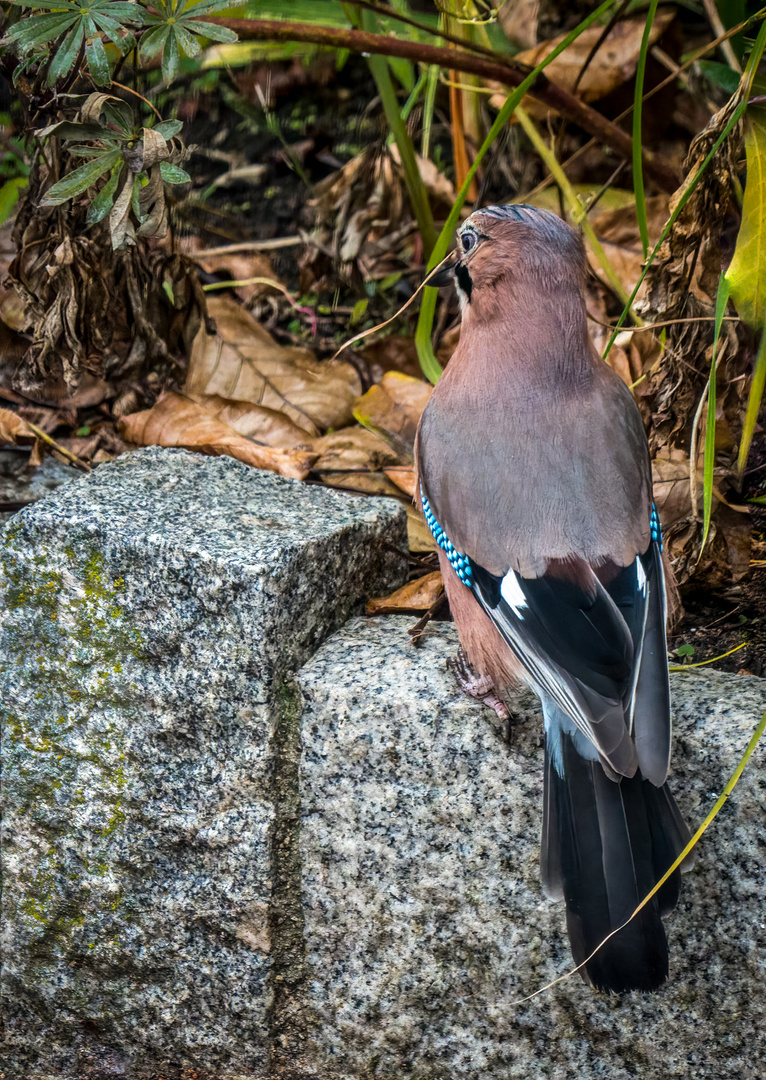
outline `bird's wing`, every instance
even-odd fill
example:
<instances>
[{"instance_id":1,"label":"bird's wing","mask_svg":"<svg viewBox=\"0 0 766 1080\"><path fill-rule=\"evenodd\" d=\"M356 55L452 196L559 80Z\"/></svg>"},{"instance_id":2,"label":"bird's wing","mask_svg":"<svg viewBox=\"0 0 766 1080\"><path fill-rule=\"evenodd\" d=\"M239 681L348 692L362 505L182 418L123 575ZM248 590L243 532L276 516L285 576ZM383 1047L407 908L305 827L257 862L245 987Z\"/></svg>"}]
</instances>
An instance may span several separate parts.
<instances>
[{"instance_id":1,"label":"bird's wing","mask_svg":"<svg viewBox=\"0 0 766 1080\"><path fill-rule=\"evenodd\" d=\"M665 599L658 524L649 548L603 585L589 566L580 562L576 573L547 572L535 578L523 577L511 568L503 576L489 572L468 553L458 551L434 514L425 492L421 490L421 501L428 524L461 581L470 590L528 674L529 682L543 700L549 699L594 748L615 774L631 776L639 765L643 776L658 785L664 782L669 762L670 733L665 644Z\"/></svg>"},{"instance_id":2,"label":"bird's wing","mask_svg":"<svg viewBox=\"0 0 766 1080\"><path fill-rule=\"evenodd\" d=\"M490 574L469 559L473 593L529 675L530 681L542 699L551 699L618 775L634 775L638 761L626 722L626 707L633 691L636 650L627 622L605 588L593 576L592 589L547 575L534 579L523 578L511 569L501 578ZM640 582L639 559L633 565L636 618L640 622L645 604Z\"/></svg>"}]
</instances>

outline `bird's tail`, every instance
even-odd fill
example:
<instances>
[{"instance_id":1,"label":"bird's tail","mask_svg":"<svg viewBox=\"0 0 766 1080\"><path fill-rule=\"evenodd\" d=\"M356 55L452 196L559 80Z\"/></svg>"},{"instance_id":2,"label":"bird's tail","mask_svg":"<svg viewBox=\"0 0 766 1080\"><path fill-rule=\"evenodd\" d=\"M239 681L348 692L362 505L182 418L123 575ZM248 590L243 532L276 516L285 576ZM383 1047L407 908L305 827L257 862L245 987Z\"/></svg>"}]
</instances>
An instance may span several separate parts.
<instances>
[{"instance_id":1,"label":"bird's tail","mask_svg":"<svg viewBox=\"0 0 766 1080\"><path fill-rule=\"evenodd\" d=\"M562 735L555 762L546 744L545 794L541 866L544 885L548 896L565 899L568 931L575 964L582 964L608 935L624 924L687 844L689 833L667 785L657 788L638 774L631 778L609 779L599 761L587 760L579 754L569 735ZM676 907L680 886L680 870L676 870L655 896L627 926L612 937L582 969L585 979L597 989L618 993L633 990L654 991L668 975L668 945L661 917Z\"/></svg>"}]
</instances>

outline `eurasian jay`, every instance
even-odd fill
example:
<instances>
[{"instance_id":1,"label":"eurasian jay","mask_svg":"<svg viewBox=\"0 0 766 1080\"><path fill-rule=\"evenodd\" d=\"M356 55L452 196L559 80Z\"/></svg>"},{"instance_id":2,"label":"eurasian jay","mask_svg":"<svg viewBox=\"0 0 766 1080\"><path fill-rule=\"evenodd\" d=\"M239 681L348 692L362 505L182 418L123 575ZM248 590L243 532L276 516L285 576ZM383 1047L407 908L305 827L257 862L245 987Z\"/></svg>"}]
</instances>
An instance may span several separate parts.
<instances>
[{"instance_id":1,"label":"eurasian jay","mask_svg":"<svg viewBox=\"0 0 766 1080\"><path fill-rule=\"evenodd\" d=\"M565 900L569 937L575 962L580 965L607 936L625 922L685 846L689 833L666 783L670 758L671 725L665 629L666 603L660 524L653 503L648 445L640 413L627 386L598 355L588 335L583 289L587 262L579 235L553 213L528 206L504 205L476 210L459 229L457 251L430 284L455 284L463 314L459 343L420 420L416 447L420 503L436 542L448 598L464 655L477 678L463 688L491 701L521 678L541 699L545 733L545 769L541 874L546 895ZM583 970L588 983L604 991L655 990L668 976L668 947L661 916L676 907L680 882L679 870L629 925L609 940Z\"/></svg>"}]
</instances>

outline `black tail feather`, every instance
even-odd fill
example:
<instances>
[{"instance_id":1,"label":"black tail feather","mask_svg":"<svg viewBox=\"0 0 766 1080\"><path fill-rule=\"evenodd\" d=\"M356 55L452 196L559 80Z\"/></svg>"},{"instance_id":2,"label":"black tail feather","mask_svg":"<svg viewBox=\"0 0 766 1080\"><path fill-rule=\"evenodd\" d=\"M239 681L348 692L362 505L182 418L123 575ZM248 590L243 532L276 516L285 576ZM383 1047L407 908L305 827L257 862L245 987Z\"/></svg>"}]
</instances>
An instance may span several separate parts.
<instances>
[{"instance_id":1,"label":"black tail feather","mask_svg":"<svg viewBox=\"0 0 766 1080\"><path fill-rule=\"evenodd\" d=\"M562 736L562 777L546 754L546 782L541 865L547 894L565 898L568 930L575 963L580 965L607 936L623 924L681 851L689 835L667 785L658 789L639 775L614 781L606 775L599 761L587 761L577 752L569 736ZM587 982L604 991L655 990L665 981L668 973L668 946L661 917L677 904L681 875L678 869L660 891L625 928L613 936L582 969Z\"/></svg>"}]
</instances>

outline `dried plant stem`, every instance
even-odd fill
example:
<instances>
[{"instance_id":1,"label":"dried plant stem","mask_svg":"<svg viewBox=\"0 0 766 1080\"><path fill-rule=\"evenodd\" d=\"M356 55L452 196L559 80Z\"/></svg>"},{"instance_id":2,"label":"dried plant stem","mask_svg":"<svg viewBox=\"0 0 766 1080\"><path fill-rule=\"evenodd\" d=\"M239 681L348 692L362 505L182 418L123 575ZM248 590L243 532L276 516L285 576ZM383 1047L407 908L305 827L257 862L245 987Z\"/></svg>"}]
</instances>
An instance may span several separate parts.
<instances>
[{"instance_id":1,"label":"dried plant stem","mask_svg":"<svg viewBox=\"0 0 766 1080\"><path fill-rule=\"evenodd\" d=\"M92 467L87 463L68 450L53 439L49 435L36 425L26 420L25 423L29 429L36 437L44 442L66 458L74 465L88 472L92 471Z\"/></svg>"}]
</instances>

